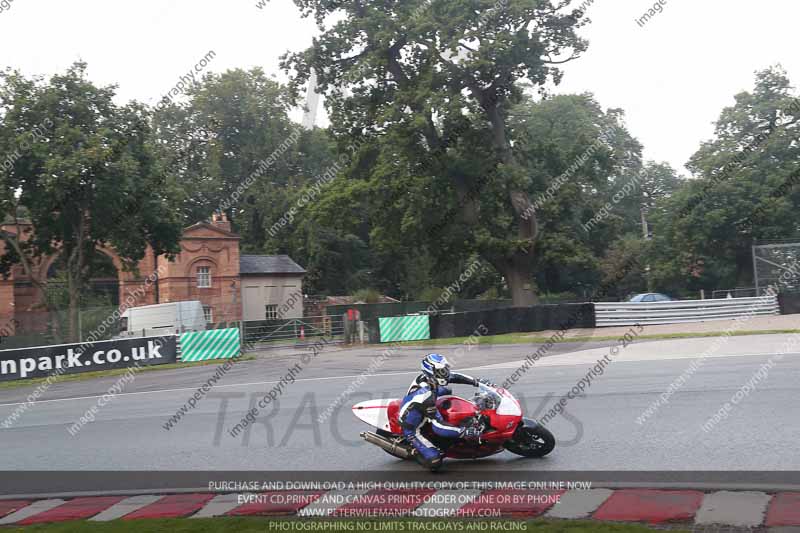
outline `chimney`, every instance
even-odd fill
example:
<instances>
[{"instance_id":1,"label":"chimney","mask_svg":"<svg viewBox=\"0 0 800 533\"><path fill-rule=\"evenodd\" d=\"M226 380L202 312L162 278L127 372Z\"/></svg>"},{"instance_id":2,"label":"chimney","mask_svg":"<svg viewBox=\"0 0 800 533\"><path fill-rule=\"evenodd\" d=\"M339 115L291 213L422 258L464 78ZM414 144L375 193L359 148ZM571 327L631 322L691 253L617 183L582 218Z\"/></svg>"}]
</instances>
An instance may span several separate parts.
<instances>
[{"instance_id":1,"label":"chimney","mask_svg":"<svg viewBox=\"0 0 800 533\"><path fill-rule=\"evenodd\" d=\"M212 215L212 224L215 226L228 232L231 232L231 225L227 218L226 213L219 211L221 212L214 212Z\"/></svg>"}]
</instances>

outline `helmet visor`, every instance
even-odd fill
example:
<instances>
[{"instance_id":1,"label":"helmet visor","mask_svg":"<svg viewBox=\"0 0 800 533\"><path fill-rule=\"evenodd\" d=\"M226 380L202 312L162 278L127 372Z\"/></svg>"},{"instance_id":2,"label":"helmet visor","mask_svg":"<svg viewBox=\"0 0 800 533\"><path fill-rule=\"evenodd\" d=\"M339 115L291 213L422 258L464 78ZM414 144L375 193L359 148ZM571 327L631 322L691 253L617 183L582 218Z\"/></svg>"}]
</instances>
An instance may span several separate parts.
<instances>
[{"instance_id":1,"label":"helmet visor","mask_svg":"<svg viewBox=\"0 0 800 533\"><path fill-rule=\"evenodd\" d=\"M449 380L450 374L450 369L446 366L439 368L434 368L433 374L436 379L443 380Z\"/></svg>"}]
</instances>

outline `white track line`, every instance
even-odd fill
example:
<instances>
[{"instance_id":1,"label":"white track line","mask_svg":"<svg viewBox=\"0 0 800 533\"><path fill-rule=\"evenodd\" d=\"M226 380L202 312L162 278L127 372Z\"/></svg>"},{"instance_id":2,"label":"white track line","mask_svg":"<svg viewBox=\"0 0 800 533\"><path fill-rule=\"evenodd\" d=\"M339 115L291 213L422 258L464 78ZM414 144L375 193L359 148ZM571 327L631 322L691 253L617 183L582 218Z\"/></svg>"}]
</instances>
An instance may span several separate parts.
<instances>
[{"instance_id":1,"label":"white track line","mask_svg":"<svg viewBox=\"0 0 800 533\"><path fill-rule=\"evenodd\" d=\"M546 358L537 362L536 366L573 366L592 365L596 363L595 359L588 360L562 359L574 357L582 352L562 354ZM364 374L296 379L297 382L311 382L361 378L376 378L409 375L416 375L420 372L399 372L372 374ZM497 370L519 368L525 361L521 360L496 364L464 368L463 371L478 370ZM197 391L199 387L163 389L147 391L117 393L117 396L128 396L158 394L191 391ZM653 361L683 359L704 359L699 355L671 355L669 356L657 356L644 359L619 360L615 363ZM95 399L100 398L104 395L92 395L80 397L58 398L30 402L31 405ZM256 382L216 385L213 389L277 384L281 381L262 381ZM706 356L706 358L714 358L760 356L775 355L772 353L760 353L756 354L727 354ZM10 407L28 404L28 402L0 403L0 407ZM784 355L800 355L800 353L792 353Z\"/></svg>"},{"instance_id":2,"label":"white track line","mask_svg":"<svg viewBox=\"0 0 800 533\"><path fill-rule=\"evenodd\" d=\"M614 359L614 364L637 362L664 361L703 359L754 357L764 357L773 356L777 352L763 353L723 354L708 354L704 355L694 354L667 354L650 356L646 355L628 355L620 352L619 356ZM594 365L598 362L596 361L609 353L609 349L595 349L585 351L566 354L560 356L543 358L535 363L536 368L548 367ZM477 367L478 370L492 370L515 369L526 364L527 360L519 360ZM800 355L800 353L793 352L782 354L791 356Z\"/></svg>"},{"instance_id":3,"label":"white track line","mask_svg":"<svg viewBox=\"0 0 800 533\"><path fill-rule=\"evenodd\" d=\"M132 392L116 394L118 396L128 396L190 391L197 391L199 387L193 387L189 388L163 389L148 391ZM89 396L64 398L58 398L31 402L32 405L47 403L84 400L101 398L104 395L93 395ZM241 383L221 385L215 385L214 389L222 388L241 387L272 384L277 384L281 381L265 381L261 382ZM296 379L297 382L309 382L342 379L354 379L362 376L360 375L339 376ZM387 373L367 375L366 378L373 377L408 375L416 375L420 372L405 372ZM0 404L0 407L8 407L28 404L28 402L18 402L12 403Z\"/></svg>"}]
</instances>

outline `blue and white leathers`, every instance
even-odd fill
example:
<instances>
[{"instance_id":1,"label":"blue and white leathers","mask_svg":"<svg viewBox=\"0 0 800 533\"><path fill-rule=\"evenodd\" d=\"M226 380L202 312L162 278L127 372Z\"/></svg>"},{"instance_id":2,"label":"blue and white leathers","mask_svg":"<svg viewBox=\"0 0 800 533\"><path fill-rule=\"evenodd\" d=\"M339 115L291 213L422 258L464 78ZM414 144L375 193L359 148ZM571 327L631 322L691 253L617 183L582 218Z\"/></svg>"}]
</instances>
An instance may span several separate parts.
<instances>
[{"instance_id":1,"label":"blue and white leathers","mask_svg":"<svg viewBox=\"0 0 800 533\"><path fill-rule=\"evenodd\" d=\"M437 397L453 394L450 388L437 384L432 386L428 377L421 373L412 383L405 397L403 398L398 416L404 435L419 453L424 463L431 464L441 461L442 454L440 450L422 435L421 431L427 422L431 422L431 428L436 435L446 438L456 439L463 435L465 429L446 424L436 408ZM451 373L449 377L449 383L474 385L478 382L473 378L459 373Z\"/></svg>"}]
</instances>

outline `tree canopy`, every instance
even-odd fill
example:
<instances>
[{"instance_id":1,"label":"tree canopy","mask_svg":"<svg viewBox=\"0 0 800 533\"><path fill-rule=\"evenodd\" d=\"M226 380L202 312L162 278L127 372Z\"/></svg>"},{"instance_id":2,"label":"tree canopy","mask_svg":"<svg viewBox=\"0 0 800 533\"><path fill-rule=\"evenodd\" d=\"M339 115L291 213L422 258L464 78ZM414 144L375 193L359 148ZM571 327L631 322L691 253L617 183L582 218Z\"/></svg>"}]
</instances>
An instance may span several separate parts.
<instances>
[{"instance_id":1,"label":"tree canopy","mask_svg":"<svg viewBox=\"0 0 800 533\"><path fill-rule=\"evenodd\" d=\"M65 72L46 80L26 78L18 72L5 72L0 79L0 107L2 114L0 145L4 153L15 154L10 163L0 168L0 215L10 217L14 224L26 219L32 223L25 236L20 232L2 234L9 259L4 263L21 262L33 282L32 267L41 256L60 253L69 295L70 317L69 332L77 332L76 314L81 296L91 275L92 258L100 247L112 246L130 270L143 258L149 244L157 254L176 252L180 233L179 222L173 211L166 180L152 146L148 109L135 102L121 107L113 103L114 87L97 87L86 79L86 64L76 63Z\"/></svg>"},{"instance_id":2,"label":"tree canopy","mask_svg":"<svg viewBox=\"0 0 800 533\"><path fill-rule=\"evenodd\" d=\"M482 2L479 10L473 2L409 1L334 3L318 0L295 0L305 15L315 17L321 33L310 50L287 54L283 66L294 73L295 91L315 70L321 89L326 93L332 133L344 143L358 138L364 147L353 161L347 178L364 182L374 203L373 210L386 215L374 220L373 237L382 242L398 240L397 232L426 244L439 263L458 253L456 249L474 249L504 277L516 305L526 305L537 301L531 273L539 230L538 214L530 210L531 179L518 159L508 113L524 96L523 82L542 90L547 83L560 81L559 65L577 57L587 45L575 32L581 23L581 13L568 8L570 1L523 0L509 3Z\"/></svg>"},{"instance_id":3,"label":"tree canopy","mask_svg":"<svg viewBox=\"0 0 800 533\"><path fill-rule=\"evenodd\" d=\"M86 65L79 63L45 81L8 70L0 79L0 214L10 222L31 220L34 230L23 238L8 232L0 272L18 263L29 272L44 255L60 254L58 277L68 290L45 304L76 307L86 300L98 250L112 246L131 269L151 245L157 253L174 253L182 227L225 210L247 253L287 253L307 269L306 294L384 294L403 299L432 299L478 259L485 267L460 286L458 298L511 298L517 306L544 299L583 300L608 283L607 299L647 290L683 295L752 284L751 245L764 240L796 238L800 233L800 130L800 103L785 72L778 66L758 72L753 89L736 95L734 104L720 112L713 138L703 143L687 164L694 179L686 179L668 164L644 159L644 147L627 128L623 109L604 109L591 93L554 95L548 92L560 78L559 63L578 57L587 45L576 33L584 21L566 2L524 1L502 4L440 1L336 4L299 0L295 2L320 24L320 35L309 50L287 53L282 61L292 78L284 85L257 68L207 74L188 90L186 99L154 111L139 103L114 104L115 87L96 87L86 78ZM331 126L306 130L291 119L294 101L313 69L325 94ZM621 265L632 265L623 279L617 279Z\"/></svg>"},{"instance_id":4,"label":"tree canopy","mask_svg":"<svg viewBox=\"0 0 800 533\"><path fill-rule=\"evenodd\" d=\"M753 285L751 245L756 241L800 236L800 217L798 213L800 193L791 181L800 171L800 105L791 92L791 84L783 70L777 67L758 72L754 89L736 95L735 104L723 110L716 124L715 138L704 143L690 160L689 167L698 178L689 181L671 197L662 202L660 211L656 214L653 247L654 278L657 284L673 291L714 287L727 288Z\"/></svg>"}]
</instances>

